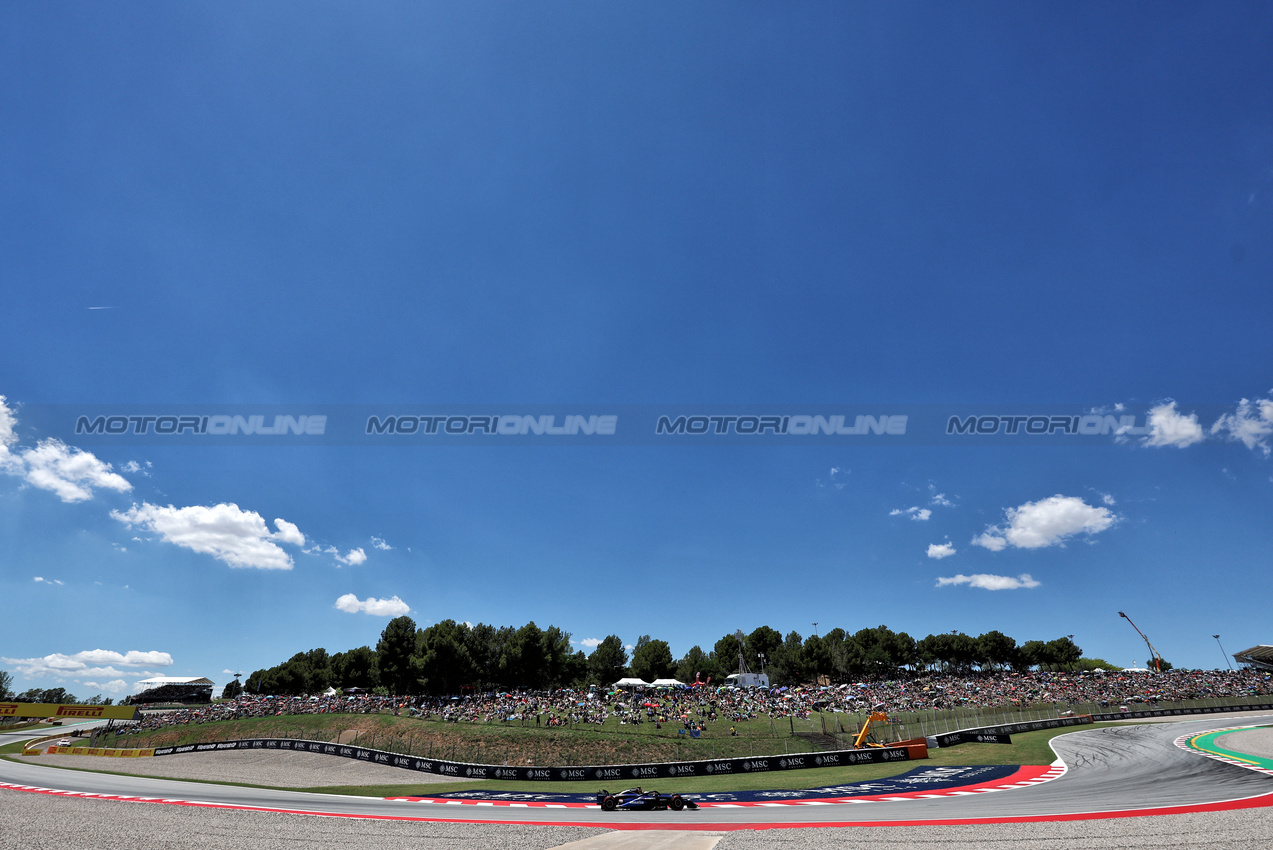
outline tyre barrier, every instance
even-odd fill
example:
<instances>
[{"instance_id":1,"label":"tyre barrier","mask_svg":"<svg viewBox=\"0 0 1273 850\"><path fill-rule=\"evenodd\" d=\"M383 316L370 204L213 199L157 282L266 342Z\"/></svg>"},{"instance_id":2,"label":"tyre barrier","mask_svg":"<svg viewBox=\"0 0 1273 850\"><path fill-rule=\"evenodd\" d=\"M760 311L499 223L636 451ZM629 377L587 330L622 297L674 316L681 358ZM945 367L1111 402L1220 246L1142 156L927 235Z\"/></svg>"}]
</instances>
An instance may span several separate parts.
<instances>
[{"instance_id":1,"label":"tyre barrier","mask_svg":"<svg viewBox=\"0 0 1273 850\"><path fill-rule=\"evenodd\" d=\"M824 752L666 763L564 767L544 767L476 764L405 755L356 746L294 739L246 739L221 742L154 748L155 757L182 753L239 750L285 750L331 755L462 779L494 779L548 781L606 781L742 774L824 767L897 762L927 758L927 746L922 742L898 746Z\"/></svg>"}]
</instances>

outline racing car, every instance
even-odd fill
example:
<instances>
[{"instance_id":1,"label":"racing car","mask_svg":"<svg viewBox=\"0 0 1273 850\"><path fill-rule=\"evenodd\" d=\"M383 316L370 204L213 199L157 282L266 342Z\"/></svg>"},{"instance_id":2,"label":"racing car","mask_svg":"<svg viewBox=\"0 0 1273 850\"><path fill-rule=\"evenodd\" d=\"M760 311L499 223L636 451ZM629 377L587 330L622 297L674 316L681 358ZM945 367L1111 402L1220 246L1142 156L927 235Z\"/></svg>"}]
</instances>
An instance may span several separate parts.
<instances>
[{"instance_id":1,"label":"racing car","mask_svg":"<svg viewBox=\"0 0 1273 850\"><path fill-rule=\"evenodd\" d=\"M597 794L597 803L603 811L623 810L636 811L652 811L670 809L677 811L687 808L698 810L699 806L693 801L676 794L663 795L655 791L644 791L640 786L613 794L603 789Z\"/></svg>"}]
</instances>

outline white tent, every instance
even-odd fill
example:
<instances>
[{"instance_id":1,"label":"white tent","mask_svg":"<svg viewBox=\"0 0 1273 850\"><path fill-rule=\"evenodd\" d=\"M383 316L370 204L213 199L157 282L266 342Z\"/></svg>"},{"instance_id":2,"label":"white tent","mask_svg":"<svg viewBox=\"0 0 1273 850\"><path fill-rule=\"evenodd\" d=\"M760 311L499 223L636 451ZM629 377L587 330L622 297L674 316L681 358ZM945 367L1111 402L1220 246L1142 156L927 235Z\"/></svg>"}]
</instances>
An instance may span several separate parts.
<instances>
[{"instance_id":1,"label":"white tent","mask_svg":"<svg viewBox=\"0 0 1273 850\"><path fill-rule=\"evenodd\" d=\"M673 678L669 678L665 679L657 679L651 683L651 687L686 687L686 685L682 682Z\"/></svg>"},{"instance_id":2,"label":"white tent","mask_svg":"<svg viewBox=\"0 0 1273 850\"><path fill-rule=\"evenodd\" d=\"M625 688L648 687L651 685L650 684L638 678L629 678L631 677L621 679L612 686L614 687Z\"/></svg>"}]
</instances>

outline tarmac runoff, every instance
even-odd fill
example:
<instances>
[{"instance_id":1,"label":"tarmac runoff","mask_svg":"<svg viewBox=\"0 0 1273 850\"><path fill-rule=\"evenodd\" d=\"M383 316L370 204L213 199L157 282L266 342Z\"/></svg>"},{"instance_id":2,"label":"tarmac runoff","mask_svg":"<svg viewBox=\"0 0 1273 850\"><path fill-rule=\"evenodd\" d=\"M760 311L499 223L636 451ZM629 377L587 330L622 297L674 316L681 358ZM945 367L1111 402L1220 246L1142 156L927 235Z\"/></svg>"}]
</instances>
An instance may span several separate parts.
<instances>
[{"instance_id":1,"label":"tarmac runoff","mask_svg":"<svg viewBox=\"0 0 1273 850\"><path fill-rule=\"evenodd\" d=\"M993 796L1008 804L992 807L1008 817L986 816L986 795L944 801L940 813L952 815L966 802L975 817L927 823L873 820L890 828L851 825L825 829L790 810L764 810L768 823L694 824L692 812L675 824L637 817L634 822L557 825L379 820L374 813L332 818L303 817L282 812L187 806L113 806L95 799L77 796L0 791L0 848L102 846L126 837L133 850L173 846L173 837L187 820L200 846L257 849L330 846L333 841L358 840L360 848L459 846L557 848L584 841L574 847L710 847L702 843L679 845L666 831L688 827L723 850L860 846L894 848L942 844L942 850L955 850L1010 842L1014 849L1164 847L1264 848L1273 844L1273 820L1267 807L1226 810L1228 804L1264 806L1273 790L1273 778L1234 768L1170 746L1176 729L1189 728L1192 738L1214 730L1211 743L1230 752L1273 753L1273 731L1267 728L1215 730L1215 716L1149 734L1145 728L1118 727L1063 736L1060 751L1077 768L1062 781L1040 788ZM1057 820L1055 815L1029 816L1027 801L1043 789L1054 803L1060 796L1077 800L1069 815L1083 820ZM1211 802L1190 813L1128 816L1182 811L1190 806L1152 805L1126 813L1112 810L1110 796L1121 796L1119 789L1148 804L1170 804L1184 797ZM116 778L84 773L40 770L40 778L50 785L53 774L104 780ZM896 803L896 810L927 809L939 801ZM258 763L252 781L269 785ZM648 831L612 835L614 827ZM1102 807L1084 811L1089 800L1105 801ZM876 814L875 806L854 807L854 815L867 809ZM307 754L277 754L291 761ZM300 785L324 784L297 777ZM735 813L752 819L763 812ZM1114 820L1087 820L1094 815Z\"/></svg>"}]
</instances>

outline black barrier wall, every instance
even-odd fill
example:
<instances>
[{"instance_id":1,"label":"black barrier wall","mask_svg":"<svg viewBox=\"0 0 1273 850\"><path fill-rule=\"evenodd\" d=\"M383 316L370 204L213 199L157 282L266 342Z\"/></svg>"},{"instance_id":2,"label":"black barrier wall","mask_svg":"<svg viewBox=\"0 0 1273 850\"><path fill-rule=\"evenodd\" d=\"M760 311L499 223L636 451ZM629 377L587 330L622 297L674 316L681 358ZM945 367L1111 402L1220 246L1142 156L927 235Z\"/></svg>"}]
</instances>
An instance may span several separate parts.
<instances>
[{"instance_id":1,"label":"black barrier wall","mask_svg":"<svg viewBox=\"0 0 1273 850\"><path fill-rule=\"evenodd\" d=\"M1273 710L1273 703L1256 704L1233 706L1212 706L1183 709L1142 709L1138 710L1101 713L1091 715L1093 721L1111 721L1115 720L1175 716L1184 716L1200 714L1227 713L1238 711L1262 711Z\"/></svg>"},{"instance_id":2,"label":"black barrier wall","mask_svg":"<svg viewBox=\"0 0 1273 850\"><path fill-rule=\"evenodd\" d=\"M1091 717L1083 715L982 727L941 734L929 738L930 746L945 747L976 741L978 735L985 736L1008 735L1015 733L1088 724L1093 722Z\"/></svg>"},{"instance_id":3,"label":"black barrier wall","mask_svg":"<svg viewBox=\"0 0 1273 850\"><path fill-rule=\"evenodd\" d=\"M1006 734L1116 720L1223 713L1238 711L1260 711L1273 710L1273 703L1262 703L1231 706L1212 706L1178 709L1149 709L1101 713L1028 722L981 727L932 736L928 738L930 747L948 747L963 743L976 742L988 735Z\"/></svg>"},{"instance_id":4,"label":"black barrier wall","mask_svg":"<svg viewBox=\"0 0 1273 850\"><path fill-rule=\"evenodd\" d=\"M301 751L349 758L462 779L495 779L557 781L611 781L755 773L821 767L909 761L909 750L903 747L892 747L761 757L653 764L569 767L500 766L452 762L397 754L360 747L322 742L287 739L248 739L223 742L156 748L154 756L193 752L205 752L242 749L267 749Z\"/></svg>"}]
</instances>

